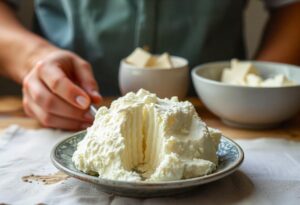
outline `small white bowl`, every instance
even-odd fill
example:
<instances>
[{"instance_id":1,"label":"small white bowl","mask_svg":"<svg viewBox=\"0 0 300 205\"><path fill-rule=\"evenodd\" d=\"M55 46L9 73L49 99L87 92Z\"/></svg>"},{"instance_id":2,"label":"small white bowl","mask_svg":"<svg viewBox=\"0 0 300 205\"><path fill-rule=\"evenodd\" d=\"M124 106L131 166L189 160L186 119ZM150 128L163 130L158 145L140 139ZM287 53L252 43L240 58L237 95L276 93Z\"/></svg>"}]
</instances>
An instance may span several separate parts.
<instances>
[{"instance_id":1,"label":"small white bowl","mask_svg":"<svg viewBox=\"0 0 300 205\"><path fill-rule=\"evenodd\" d=\"M189 82L189 76L188 61L183 58L175 56L171 56L171 60L175 68L168 69L158 68L140 68L135 66L128 63L123 59L120 64L119 75L119 84L122 95L132 91L135 92L142 88L143 88L157 94L160 98L168 97L177 96L182 99L186 96L188 88Z\"/></svg>"},{"instance_id":2,"label":"small white bowl","mask_svg":"<svg viewBox=\"0 0 300 205\"><path fill-rule=\"evenodd\" d=\"M226 62L221 62L209 63L198 66L192 70L192 78L194 86L198 95L208 109L221 118L224 123L233 126L245 128L266 128L275 126L297 114L300 110L300 67L286 64L265 62L251 61L260 73L264 78L273 76L277 74L284 74L290 79L299 84L299 85L284 87L276 87L264 88L230 85L220 82L221 75L224 68L230 66L230 61Z\"/></svg>"}]
</instances>

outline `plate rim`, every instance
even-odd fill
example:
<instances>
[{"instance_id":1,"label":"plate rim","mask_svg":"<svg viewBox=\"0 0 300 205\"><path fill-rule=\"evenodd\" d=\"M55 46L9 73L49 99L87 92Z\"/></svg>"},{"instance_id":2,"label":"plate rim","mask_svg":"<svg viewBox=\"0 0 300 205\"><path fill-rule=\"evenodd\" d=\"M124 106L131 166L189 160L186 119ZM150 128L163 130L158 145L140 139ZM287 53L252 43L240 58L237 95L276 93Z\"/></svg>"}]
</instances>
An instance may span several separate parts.
<instances>
[{"instance_id":1,"label":"plate rim","mask_svg":"<svg viewBox=\"0 0 300 205\"><path fill-rule=\"evenodd\" d=\"M171 181L155 182L133 181L115 180L100 178L96 176L89 175L79 170L76 172L66 167L59 163L55 156L55 153L58 147L63 143L68 140L86 132L86 129L75 133L61 140L55 144L51 151L50 157L53 164L56 168L68 175L75 178L92 183L104 186L116 186L124 188L130 188L129 185L133 188L144 188L142 189L149 188L157 187L164 188L179 188L190 187L208 183L214 181L218 180L227 176L237 170L244 160L244 152L240 145L233 140L223 135L221 137L230 142L237 148L239 155L238 160L234 161L232 165L223 170L206 175L187 179L175 180Z\"/></svg>"}]
</instances>

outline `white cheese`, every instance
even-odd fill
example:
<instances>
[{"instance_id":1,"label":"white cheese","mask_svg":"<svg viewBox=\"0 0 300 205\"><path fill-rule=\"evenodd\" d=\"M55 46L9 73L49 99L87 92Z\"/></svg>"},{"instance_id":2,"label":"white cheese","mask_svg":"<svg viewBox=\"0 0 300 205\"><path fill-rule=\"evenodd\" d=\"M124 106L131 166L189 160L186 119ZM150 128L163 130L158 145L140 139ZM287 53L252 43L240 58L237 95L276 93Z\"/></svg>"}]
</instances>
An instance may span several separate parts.
<instances>
[{"instance_id":1,"label":"white cheese","mask_svg":"<svg viewBox=\"0 0 300 205\"><path fill-rule=\"evenodd\" d=\"M139 67L144 67L146 66L148 62L151 57L151 54L144 50L140 48L136 48L132 54L126 58L126 61L131 64L135 65Z\"/></svg>"},{"instance_id":2,"label":"white cheese","mask_svg":"<svg viewBox=\"0 0 300 205\"><path fill-rule=\"evenodd\" d=\"M261 85L263 87L271 87L288 86L295 85L295 83L294 82L289 80L285 75L280 74L273 77L274 78L269 78L262 82Z\"/></svg>"},{"instance_id":3,"label":"white cheese","mask_svg":"<svg viewBox=\"0 0 300 205\"><path fill-rule=\"evenodd\" d=\"M169 69L173 67L173 66L170 55L166 52L162 54L157 56L153 55L146 51L141 48L136 48L133 53L129 55L126 59L127 62L139 68L152 68Z\"/></svg>"},{"instance_id":4,"label":"white cheese","mask_svg":"<svg viewBox=\"0 0 300 205\"><path fill-rule=\"evenodd\" d=\"M256 87L260 86L263 81L263 80L260 76L253 74L249 73L251 74L247 74L245 84L246 85L254 87Z\"/></svg>"},{"instance_id":5,"label":"white cheese","mask_svg":"<svg viewBox=\"0 0 300 205\"><path fill-rule=\"evenodd\" d=\"M238 60L234 59L231 62L231 68L225 68L222 73L221 80L221 82L234 85L250 86L255 87L272 87L289 86L297 84L295 82L288 79L285 75L281 74L279 74L271 78L263 79L259 76L259 73L252 63L248 62L239 62Z\"/></svg>"},{"instance_id":6,"label":"white cheese","mask_svg":"<svg viewBox=\"0 0 300 205\"><path fill-rule=\"evenodd\" d=\"M99 174L99 177L109 179L131 181L164 181L184 179L208 174L215 170L218 162L218 158L216 153L221 135L219 131L208 128L204 122L199 118L192 104L188 101L180 102L174 97L170 99L160 99L156 95L142 89L135 93L130 93L114 101L109 109L105 107L101 107L98 111L92 127L88 128L86 136L79 144L74 154L72 159L76 167L81 171L92 174Z\"/></svg>"},{"instance_id":7,"label":"white cheese","mask_svg":"<svg viewBox=\"0 0 300 205\"><path fill-rule=\"evenodd\" d=\"M146 67L155 68L162 68L169 69L173 67L170 56L168 53L163 53L163 54L157 57L156 56L152 56L148 63L147 63Z\"/></svg>"},{"instance_id":8,"label":"white cheese","mask_svg":"<svg viewBox=\"0 0 300 205\"><path fill-rule=\"evenodd\" d=\"M253 65L251 63L241 62L235 59L234 58L231 62L231 68L225 68L224 72L223 72L221 81L225 83L234 84L243 84L246 80L246 76L249 74L257 74L257 72Z\"/></svg>"}]
</instances>

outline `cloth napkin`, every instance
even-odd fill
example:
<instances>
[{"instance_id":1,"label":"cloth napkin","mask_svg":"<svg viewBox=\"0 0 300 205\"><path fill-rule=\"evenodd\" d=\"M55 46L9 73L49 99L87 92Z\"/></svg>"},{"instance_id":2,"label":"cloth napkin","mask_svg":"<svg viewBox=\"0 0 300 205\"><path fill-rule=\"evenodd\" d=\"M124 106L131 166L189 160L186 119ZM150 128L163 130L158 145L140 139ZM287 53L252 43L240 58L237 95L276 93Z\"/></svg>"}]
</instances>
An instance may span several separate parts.
<instances>
[{"instance_id":1,"label":"cloth napkin","mask_svg":"<svg viewBox=\"0 0 300 205\"><path fill-rule=\"evenodd\" d=\"M194 191L172 197L152 198L143 199L122 197L116 196L101 192L95 185L72 178L66 180L58 183L47 185L36 182L29 183L22 180L22 177L32 174L47 175L58 171L52 164L50 160L50 152L54 144L71 134L62 131L46 129L34 130L29 130L16 126L11 126L0 134L0 203L11 204L62 204L66 205L71 204L111 204L115 205L134 204L155 204L159 205L170 204L175 205L204 204L208 205L213 204L292 204L300 204L300 142L290 141L281 139L265 138L253 140L236 140L245 151L245 159L240 169L231 175L215 182L197 187Z\"/></svg>"}]
</instances>

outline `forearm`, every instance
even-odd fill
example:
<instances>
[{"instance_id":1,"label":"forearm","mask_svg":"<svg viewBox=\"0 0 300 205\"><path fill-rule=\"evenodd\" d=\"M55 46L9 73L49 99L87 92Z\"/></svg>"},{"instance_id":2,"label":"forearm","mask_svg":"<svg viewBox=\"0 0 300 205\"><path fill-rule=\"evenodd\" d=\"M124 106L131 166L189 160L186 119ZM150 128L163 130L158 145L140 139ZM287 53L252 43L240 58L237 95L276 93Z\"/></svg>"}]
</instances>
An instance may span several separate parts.
<instances>
[{"instance_id":1,"label":"forearm","mask_svg":"<svg viewBox=\"0 0 300 205\"><path fill-rule=\"evenodd\" d=\"M256 60L281 62L286 63L300 65L300 7L300 3L295 3L274 10L270 12L270 17L265 28L265 31L258 51L256 55Z\"/></svg>"},{"instance_id":2,"label":"forearm","mask_svg":"<svg viewBox=\"0 0 300 205\"><path fill-rule=\"evenodd\" d=\"M32 33L22 26L9 6L7 6L4 2L0 0L0 74L10 78L20 83L21 83L24 77L30 70L33 66L36 61L45 53L49 53L49 51L56 49L56 48L46 41L40 37Z\"/></svg>"}]
</instances>

